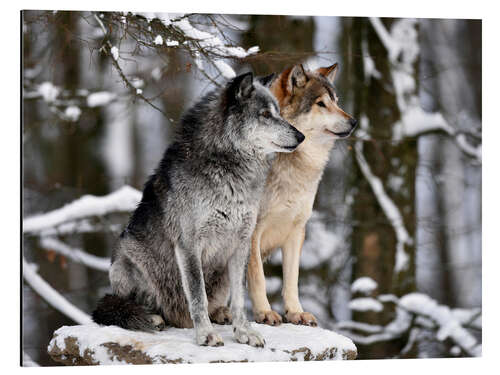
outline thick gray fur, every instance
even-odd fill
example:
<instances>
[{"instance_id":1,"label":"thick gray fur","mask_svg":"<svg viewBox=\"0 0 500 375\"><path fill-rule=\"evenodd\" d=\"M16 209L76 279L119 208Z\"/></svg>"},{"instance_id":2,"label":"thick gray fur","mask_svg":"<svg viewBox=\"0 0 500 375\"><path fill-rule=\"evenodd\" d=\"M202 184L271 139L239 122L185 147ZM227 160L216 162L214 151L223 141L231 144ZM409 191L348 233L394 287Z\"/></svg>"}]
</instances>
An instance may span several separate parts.
<instances>
[{"instance_id":1,"label":"thick gray fur","mask_svg":"<svg viewBox=\"0 0 500 375\"><path fill-rule=\"evenodd\" d=\"M264 346L264 341L258 332L251 329L244 312L244 280L252 235L269 165L269 157L273 152L292 152L305 137L280 116L278 104L268 89L247 73L236 77L225 86L206 95L184 115L174 142L166 151L158 167L145 186L142 199L121 236L112 256L112 263L109 275L113 292L101 300L93 316L96 323L117 325L131 329L152 330L158 328L158 314L169 325L179 327L195 327L196 342L201 345L224 345L211 324L209 315L227 304L230 296L233 330L237 341L255 346Z\"/></svg>"}]
</instances>

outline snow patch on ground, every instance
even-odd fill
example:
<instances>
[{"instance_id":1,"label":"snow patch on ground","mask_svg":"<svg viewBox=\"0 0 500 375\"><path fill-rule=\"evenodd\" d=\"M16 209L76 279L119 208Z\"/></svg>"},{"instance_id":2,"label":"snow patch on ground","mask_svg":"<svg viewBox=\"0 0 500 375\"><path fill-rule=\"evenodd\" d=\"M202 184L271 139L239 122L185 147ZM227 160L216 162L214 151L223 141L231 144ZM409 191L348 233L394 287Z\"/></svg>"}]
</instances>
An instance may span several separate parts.
<instances>
[{"instance_id":1,"label":"snow patch on ground","mask_svg":"<svg viewBox=\"0 0 500 375\"><path fill-rule=\"evenodd\" d=\"M243 344L237 343L233 337L232 326L214 325L215 329L222 337L225 345L221 347L202 347L195 344L193 329L187 329L169 328L162 332L150 333L129 331L115 326L102 327L94 323L84 325L74 326L64 326L57 330L48 347L49 353L56 345L60 350L66 347L65 339L69 337L77 338L80 354L82 358L87 348L93 353L93 360L102 364L123 364L123 362L113 358L102 344L111 342L124 346L129 345L150 357L153 363L162 363L166 360L180 360L190 363L204 363L214 361L243 361L247 360L252 362L275 361L304 360L305 351L292 352L305 347L315 356L330 348L338 348L333 359L342 359L342 353L349 351L356 352L356 348L351 340L334 332L315 327L296 326L291 324L283 324L277 327L273 327L252 323L252 327L261 333L266 341L266 346L262 348L256 348Z\"/></svg>"}]
</instances>

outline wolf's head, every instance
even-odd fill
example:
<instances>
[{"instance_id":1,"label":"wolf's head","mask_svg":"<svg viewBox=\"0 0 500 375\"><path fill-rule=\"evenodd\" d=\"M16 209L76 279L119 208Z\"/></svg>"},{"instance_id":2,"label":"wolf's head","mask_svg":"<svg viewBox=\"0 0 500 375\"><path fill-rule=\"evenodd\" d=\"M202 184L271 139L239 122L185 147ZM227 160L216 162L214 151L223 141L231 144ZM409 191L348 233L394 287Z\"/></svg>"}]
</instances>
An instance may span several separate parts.
<instances>
[{"instance_id":1,"label":"wolf's head","mask_svg":"<svg viewBox=\"0 0 500 375\"><path fill-rule=\"evenodd\" d=\"M338 68L338 64L320 68L314 71L305 71L301 64L287 69L271 82L270 89L279 101L282 116L289 121L308 138L316 142L323 142L330 143L335 139L349 137L358 122L339 107L338 98L333 84Z\"/></svg>"},{"instance_id":2,"label":"wolf's head","mask_svg":"<svg viewBox=\"0 0 500 375\"><path fill-rule=\"evenodd\" d=\"M236 77L228 84L226 94L226 113L231 119L230 123L237 136L240 147L250 148L262 153L281 152L292 152L304 139L304 135L281 117L278 102L266 86L270 81L261 83L253 78L253 73L246 73Z\"/></svg>"}]
</instances>

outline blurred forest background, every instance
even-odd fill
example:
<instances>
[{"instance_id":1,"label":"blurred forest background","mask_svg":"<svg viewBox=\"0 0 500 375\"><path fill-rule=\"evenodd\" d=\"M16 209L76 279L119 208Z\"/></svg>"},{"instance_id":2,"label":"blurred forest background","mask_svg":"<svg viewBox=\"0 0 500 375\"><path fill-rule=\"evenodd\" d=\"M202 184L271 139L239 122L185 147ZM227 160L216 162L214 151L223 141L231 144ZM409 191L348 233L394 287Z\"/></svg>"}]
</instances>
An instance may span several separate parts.
<instances>
[{"instance_id":1,"label":"blurred forest background","mask_svg":"<svg viewBox=\"0 0 500 375\"><path fill-rule=\"evenodd\" d=\"M23 95L23 353L25 365L56 365L45 352L53 331L61 326L86 322L98 299L110 290L107 271L111 249L139 198L144 183L159 161L183 112L204 93L238 73L250 70L262 76L300 62L310 69L340 63L336 84L341 107L361 121L351 139L337 141L320 185L302 254L299 288L304 309L314 314L322 327L337 330L354 340L361 358L419 358L481 355L481 20L405 19L290 16L175 14L156 13L24 11L22 19ZM279 251L265 264L268 291L273 309L281 311L281 271Z\"/></svg>"}]
</instances>

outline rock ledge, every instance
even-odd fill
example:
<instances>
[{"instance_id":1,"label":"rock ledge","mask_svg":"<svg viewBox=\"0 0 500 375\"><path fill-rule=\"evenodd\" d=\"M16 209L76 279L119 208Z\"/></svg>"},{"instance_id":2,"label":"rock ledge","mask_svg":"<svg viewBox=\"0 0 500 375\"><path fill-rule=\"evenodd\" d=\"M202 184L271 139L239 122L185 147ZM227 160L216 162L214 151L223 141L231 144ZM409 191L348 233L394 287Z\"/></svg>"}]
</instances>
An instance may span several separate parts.
<instances>
[{"instance_id":1,"label":"rock ledge","mask_svg":"<svg viewBox=\"0 0 500 375\"><path fill-rule=\"evenodd\" d=\"M55 361L70 365L152 364L165 363L249 362L280 361L309 361L355 359L357 355L357 349L351 340L334 332L319 328L283 324L277 328L252 323L253 327L263 334L267 344L265 348L255 348L237 343L232 336L231 326L214 325L216 330L223 338L225 345L221 347L199 347L194 342L194 333L192 329L169 328L165 331L154 333L135 332L113 326L103 327L96 324L73 326L63 326L56 331L48 347L48 353Z\"/></svg>"}]
</instances>

